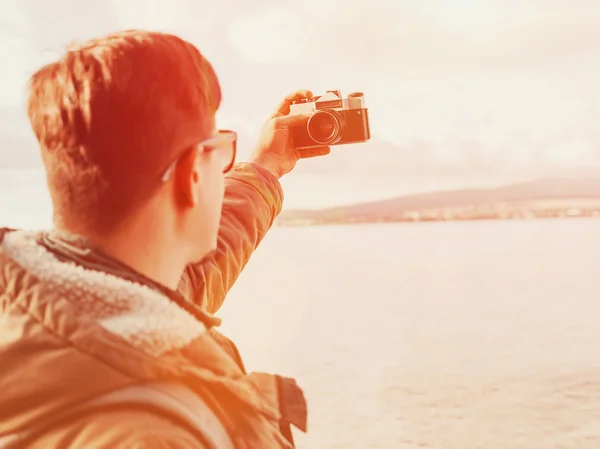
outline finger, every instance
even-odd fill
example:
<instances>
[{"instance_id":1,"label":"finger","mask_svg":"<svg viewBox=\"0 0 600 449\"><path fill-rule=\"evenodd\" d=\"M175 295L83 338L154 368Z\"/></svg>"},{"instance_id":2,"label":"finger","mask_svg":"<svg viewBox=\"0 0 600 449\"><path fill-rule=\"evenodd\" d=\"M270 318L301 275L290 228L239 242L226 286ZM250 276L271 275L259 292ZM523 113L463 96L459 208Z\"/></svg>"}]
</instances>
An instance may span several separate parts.
<instances>
[{"instance_id":1,"label":"finger","mask_svg":"<svg viewBox=\"0 0 600 449\"><path fill-rule=\"evenodd\" d=\"M328 155L331 150L329 146L319 147L309 148L298 150L299 158L302 159Z\"/></svg>"},{"instance_id":2,"label":"finger","mask_svg":"<svg viewBox=\"0 0 600 449\"><path fill-rule=\"evenodd\" d=\"M273 117L275 124L276 128L285 128L294 127L302 123L306 123L312 114L296 114L292 115L285 115Z\"/></svg>"},{"instance_id":3,"label":"finger","mask_svg":"<svg viewBox=\"0 0 600 449\"><path fill-rule=\"evenodd\" d=\"M297 99L304 98L312 97L313 95L311 91L306 89L299 89L287 95L284 99L284 101L292 101Z\"/></svg>"},{"instance_id":4,"label":"finger","mask_svg":"<svg viewBox=\"0 0 600 449\"><path fill-rule=\"evenodd\" d=\"M304 89L300 89L291 93L284 98L275 111L271 117L275 117L289 114L291 105L293 101L298 100L304 98L309 98L313 96L313 94L311 91Z\"/></svg>"}]
</instances>

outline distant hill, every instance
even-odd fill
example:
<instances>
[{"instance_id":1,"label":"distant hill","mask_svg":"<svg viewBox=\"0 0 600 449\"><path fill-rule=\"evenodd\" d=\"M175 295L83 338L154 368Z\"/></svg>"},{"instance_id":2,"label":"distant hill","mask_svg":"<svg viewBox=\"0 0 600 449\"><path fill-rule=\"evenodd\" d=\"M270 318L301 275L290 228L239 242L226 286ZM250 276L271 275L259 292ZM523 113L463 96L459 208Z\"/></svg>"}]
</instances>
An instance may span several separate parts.
<instances>
[{"instance_id":1,"label":"distant hill","mask_svg":"<svg viewBox=\"0 0 600 449\"><path fill-rule=\"evenodd\" d=\"M587 177L585 178L548 178L514 184L498 188L482 189L468 189L425 193L403 196L390 199L322 210L294 210L284 211L277 220L278 225L297 225L408 221L464 220L475 219L528 218L560 216L600 216L600 177Z\"/></svg>"}]
</instances>

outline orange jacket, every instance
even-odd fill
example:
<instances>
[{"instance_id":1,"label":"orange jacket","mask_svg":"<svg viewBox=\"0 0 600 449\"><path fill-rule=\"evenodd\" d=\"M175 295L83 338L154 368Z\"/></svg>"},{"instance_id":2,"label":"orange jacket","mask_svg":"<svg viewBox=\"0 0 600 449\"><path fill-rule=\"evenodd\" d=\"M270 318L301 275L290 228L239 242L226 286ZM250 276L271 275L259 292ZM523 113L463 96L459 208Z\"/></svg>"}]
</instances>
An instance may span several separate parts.
<instances>
[{"instance_id":1,"label":"orange jacket","mask_svg":"<svg viewBox=\"0 0 600 449\"><path fill-rule=\"evenodd\" d=\"M21 431L48 417L102 394L127 386L155 380L177 381L194 390L220 419L236 448L258 449L292 447L280 432L280 424L293 424L305 431L306 408L302 392L291 379L260 373L245 374L201 322L154 290L109 274L62 262L38 243L37 234L3 229L0 233L0 437ZM277 179L255 164L239 164L227 177L224 207L217 254L211 261L187 267L179 288L186 298L211 314L218 310L240 273L281 209L282 191ZM203 448L188 431L160 416L144 410L113 410L109 412L81 416L55 428L27 446L32 449L63 448L68 449Z\"/></svg>"}]
</instances>

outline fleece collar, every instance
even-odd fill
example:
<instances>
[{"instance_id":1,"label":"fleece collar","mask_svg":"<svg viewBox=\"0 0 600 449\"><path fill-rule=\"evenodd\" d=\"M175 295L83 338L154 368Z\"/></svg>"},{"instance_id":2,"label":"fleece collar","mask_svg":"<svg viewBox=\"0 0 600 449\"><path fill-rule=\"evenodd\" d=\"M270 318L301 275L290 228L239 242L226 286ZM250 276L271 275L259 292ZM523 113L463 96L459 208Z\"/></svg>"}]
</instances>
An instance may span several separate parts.
<instances>
[{"instance_id":1,"label":"fleece collar","mask_svg":"<svg viewBox=\"0 0 600 449\"><path fill-rule=\"evenodd\" d=\"M62 262L44 247L38 243L39 233L22 231L6 232L0 246L3 252L22 267L71 303L78 313L86 315L95 321L106 330L122 338L135 347L157 356L174 350L183 348L206 331L205 325L173 302L166 296L148 287L104 272L88 269L70 262Z\"/></svg>"}]
</instances>

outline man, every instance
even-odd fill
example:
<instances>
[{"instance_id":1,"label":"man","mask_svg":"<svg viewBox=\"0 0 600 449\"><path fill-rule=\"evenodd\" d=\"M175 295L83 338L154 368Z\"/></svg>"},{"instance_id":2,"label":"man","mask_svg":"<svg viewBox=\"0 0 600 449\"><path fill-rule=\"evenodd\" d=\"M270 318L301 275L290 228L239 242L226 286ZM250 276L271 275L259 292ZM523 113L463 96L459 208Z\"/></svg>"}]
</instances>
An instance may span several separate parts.
<instances>
[{"instance_id":1,"label":"man","mask_svg":"<svg viewBox=\"0 0 600 449\"><path fill-rule=\"evenodd\" d=\"M249 164L235 164L236 133L216 130L215 117L221 98L219 83L210 64L193 45L171 35L130 30L93 41L68 51L62 59L39 70L31 79L27 114L40 145L52 202L55 230L39 233L0 229L0 446L36 448L267 448L292 447L289 425L305 428L306 412L301 392L292 380L260 373L246 374L234 344L213 330L219 321L211 315L219 309L227 293L281 209L282 193L278 178L291 171L299 158L327 154L330 148L319 148L300 155L294 148L289 129L300 117L288 116L291 101L313 95L301 90L287 97L266 124ZM181 387L187 412L176 404L166 408L164 398L152 403L158 383L171 392Z\"/></svg>"}]
</instances>

